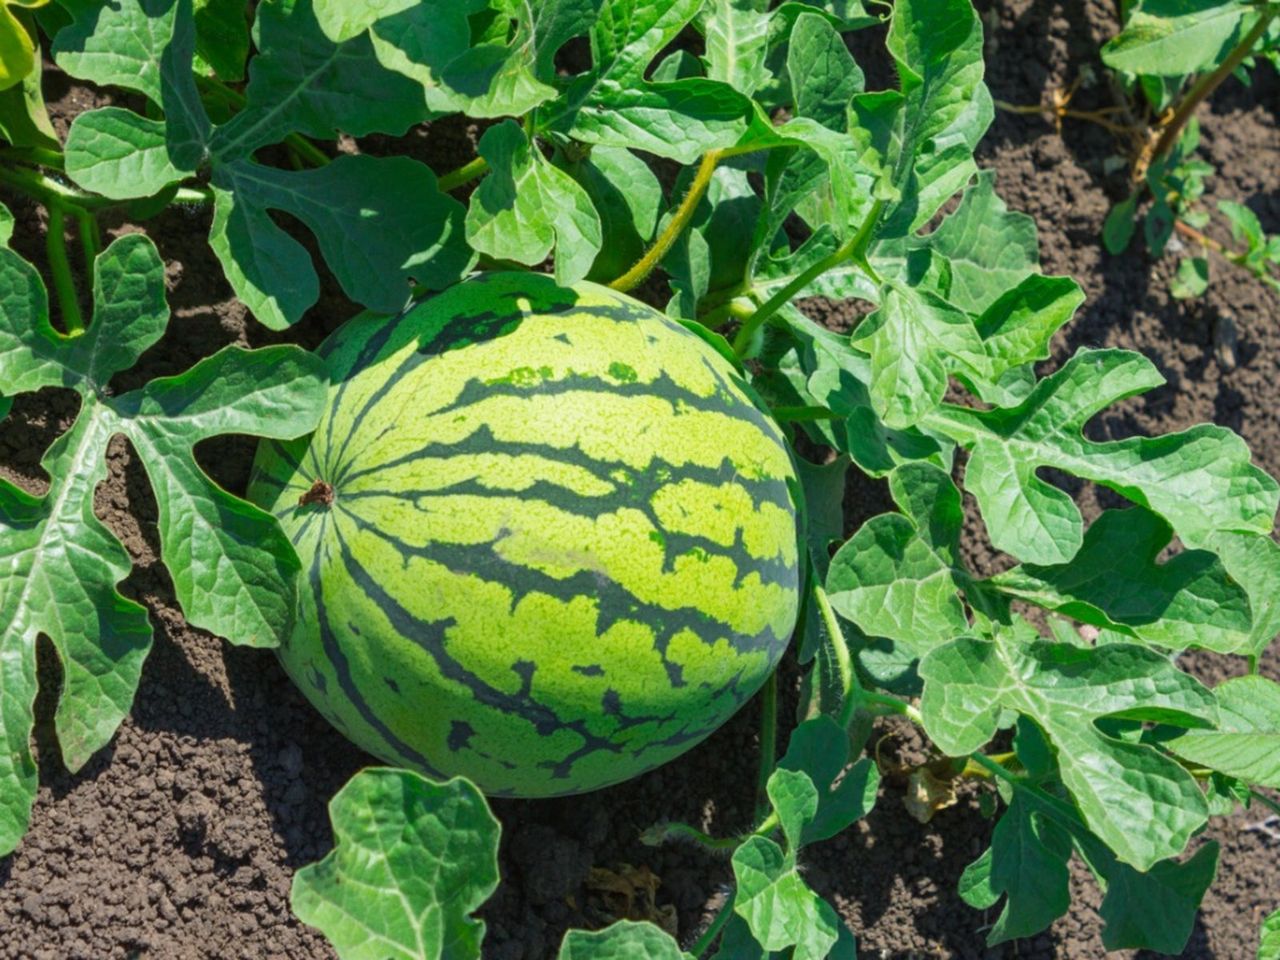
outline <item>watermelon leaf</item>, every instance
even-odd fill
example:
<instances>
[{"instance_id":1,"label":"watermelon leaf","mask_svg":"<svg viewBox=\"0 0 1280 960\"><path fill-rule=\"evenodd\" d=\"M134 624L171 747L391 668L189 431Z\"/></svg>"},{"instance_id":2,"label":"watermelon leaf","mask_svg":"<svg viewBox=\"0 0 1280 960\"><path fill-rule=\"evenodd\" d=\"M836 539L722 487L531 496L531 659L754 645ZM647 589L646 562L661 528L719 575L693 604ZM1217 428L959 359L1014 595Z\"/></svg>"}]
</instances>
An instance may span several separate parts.
<instances>
[{"instance_id":1,"label":"watermelon leaf","mask_svg":"<svg viewBox=\"0 0 1280 960\"><path fill-rule=\"evenodd\" d=\"M1135 509L1104 511L1086 531L1081 548L1069 562L1052 566L1022 565L997 575L987 582L1007 595L1072 616L1081 622L1117 631L1152 644L1180 651L1195 646L1226 653L1236 652L1249 644L1252 622L1248 594L1230 576L1220 560L1207 550L1186 550L1164 564L1156 559L1172 538L1172 528L1149 510Z\"/></svg>"},{"instance_id":2,"label":"watermelon leaf","mask_svg":"<svg viewBox=\"0 0 1280 960\"><path fill-rule=\"evenodd\" d=\"M1157 721L1180 727L1210 727L1219 718L1213 695L1196 680L1176 668L1166 657L1138 645L1119 643L1090 648L1028 638L1029 626L1022 629L998 629L991 638L961 637L924 655L919 670L925 684L921 706L926 732L948 756L963 756L981 748L1013 714L1033 719L1057 751L1061 777L1089 828L1123 861L1145 872L1162 859L1180 854L1189 839L1208 817L1203 795L1189 771L1152 746L1122 741L1100 730L1098 721L1115 717Z\"/></svg>"},{"instance_id":3,"label":"watermelon leaf","mask_svg":"<svg viewBox=\"0 0 1280 960\"><path fill-rule=\"evenodd\" d=\"M1277 960L1280 956L1280 909L1268 916L1262 923L1260 935L1260 942L1257 956L1257 960Z\"/></svg>"},{"instance_id":4,"label":"watermelon leaf","mask_svg":"<svg viewBox=\"0 0 1280 960\"><path fill-rule=\"evenodd\" d=\"M795 865L777 844L767 838L751 837L734 852L732 863L738 887L734 910L746 923L756 941L766 952L794 947L792 956L809 960L823 960L839 939L840 922L833 908L807 886Z\"/></svg>"},{"instance_id":5,"label":"watermelon leaf","mask_svg":"<svg viewBox=\"0 0 1280 960\"><path fill-rule=\"evenodd\" d=\"M620 920L599 931L571 930L566 933L557 960L690 960L690 955L681 951L669 934L650 923Z\"/></svg>"},{"instance_id":6,"label":"watermelon leaf","mask_svg":"<svg viewBox=\"0 0 1280 960\"><path fill-rule=\"evenodd\" d=\"M818 718L801 726L788 754L794 769L780 763L768 780L767 793L785 841L785 847L758 832L748 837L733 853L732 864L738 887L732 909L737 919L743 922L760 950L767 952L793 948L792 957L819 960L832 956L853 956L851 938L830 904L808 887L798 866L797 855L802 843L831 836L871 809L879 779L866 759L852 769L841 786L832 791L830 784L845 762L833 762L842 755L847 760L848 737L827 718ZM822 785L820 790L811 775L809 761L815 748L833 746L829 736L832 731L843 741L842 748L811 767Z\"/></svg>"},{"instance_id":7,"label":"watermelon leaf","mask_svg":"<svg viewBox=\"0 0 1280 960\"><path fill-rule=\"evenodd\" d=\"M498 881L497 849L500 826L480 792L468 781L457 777L441 785L408 770L374 767L359 771L333 798L329 806L336 847L322 860L296 872L291 889L291 906L298 918L322 931L344 960L422 960L427 957L478 958L485 924L469 915L493 893Z\"/></svg>"},{"instance_id":8,"label":"watermelon leaf","mask_svg":"<svg viewBox=\"0 0 1280 960\"><path fill-rule=\"evenodd\" d=\"M1188 547L1206 546L1217 531L1270 532L1280 494L1277 482L1251 463L1248 449L1237 435L1221 427L1203 425L1166 437L1093 442L1080 434L1086 422L1109 404L1164 382L1149 359L1126 351L1081 349L1055 373L1043 379L1023 403L1015 408L981 411L947 405L930 415L925 424L973 449L966 473L966 489L975 496L994 545L1028 563L1051 564L1068 561L1082 545L1083 523L1079 510L1065 493L1040 479L1035 472L1041 466L1057 467L1114 489L1160 514Z\"/></svg>"},{"instance_id":9,"label":"watermelon leaf","mask_svg":"<svg viewBox=\"0 0 1280 960\"><path fill-rule=\"evenodd\" d=\"M8 573L0 582L0 647L6 708L0 718L0 737L6 745L0 767L0 851L11 852L24 832L36 786L36 772L29 745L35 689L35 647L40 633L52 639L66 677L54 720L65 764L74 772L108 741L130 707L152 636L145 609L116 590L131 568L130 555L94 514L94 492L107 473L105 454L113 436L127 437L146 471L159 507L160 552L188 622L242 644L273 647L289 631L294 604L298 557L272 517L223 490L200 470L191 451L200 440L230 432L287 438L313 430L325 396L324 368L317 358L289 345L250 351L229 347L180 375L155 380L132 392L114 396L108 387L113 375L128 369L163 335L169 315L164 296L165 268L150 240L134 233L118 239L94 262L94 321L85 333L66 337L50 326L46 290L36 270L8 248L0 249L0 393L10 397L50 385L77 391L82 405L73 426L55 441L41 463L51 479L49 493L36 497L0 480L0 552L8 561Z\"/></svg>"},{"instance_id":10,"label":"watermelon leaf","mask_svg":"<svg viewBox=\"0 0 1280 960\"><path fill-rule=\"evenodd\" d=\"M845 770L849 757L849 737L830 716L818 716L801 724L792 732L786 753L778 764L779 769L800 772L809 777L817 792L818 804L811 820L802 827L801 843L809 843L829 839L869 813L875 803L880 782L880 770L869 757L860 758L849 770Z\"/></svg>"},{"instance_id":11,"label":"watermelon leaf","mask_svg":"<svg viewBox=\"0 0 1280 960\"><path fill-rule=\"evenodd\" d=\"M982 30L978 17L967 0L914 0L895 6L886 45L895 62L900 80L900 93L862 93L853 98L852 107L856 121L851 131L856 143L879 153L883 167L887 200L878 229L879 237L904 236L922 227L950 196L963 187L977 170L971 153L995 116L989 92L983 83Z\"/></svg>"},{"instance_id":12,"label":"watermelon leaf","mask_svg":"<svg viewBox=\"0 0 1280 960\"><path fill-rule=\"evenodd\" d=\"M295 322L318 298L318 280L308 252L269 218L272 210L291 214L314 231L327 264L349 297L373 309L394 314L405 304L411 282L436 290L458 279L473 259L461 235L462 206L437 190L433 173L410 158L342 157L320 170L283 171L257 163L253 152L296 133L333 140L340 131L357 136L376 131L399 134L428 114L417 84L379 64L365 35L335 45L319 28L309 0L273 0L258 6L253 36L260 53L251 61L244 108L226 123L215 127L201 102L191 69L197 40L197 22L190 0L153 4L124 0L118 5L73 4L74 23L59 33L53 51L57 63L74 76L139 92L166 114L163 123L114 106L82 113L72 124L66 147L66 171L80 186L114 199L145 197L207 169L215 198L215 220L209 240L237 294L264 324L277 330Z\"/></svg>"},{"instance_id":13,"label":"watermelon leaf","mask_svg":"<svg viewBox=\"0 0 1280 960\"><path fill-rule=\"evenodd\" d=\"M1102 938L1107 950L1144 949L1170 954L1179 952L1191 932L1199 902L1216 872L1219 848L1215 840L1207 842L1185 861L1162 860L1143 872L1114 858L1106 844L1085 825L1077 810L1057 797L1062 785L1050 774L1032 772L1035 763L1024 753L1021 733L1015 742L1019 757L1029 768L1028 776L1010 777L1001 784L1008 804L992 835L991 846L965 870L960 882L961 896L976 909L991 909L1005 897L1005 902L986 939L989 945L1036 935L1065 913L1070 903L1068 861L1078 851L1105 893L1099 911L1104 923Z\"/></svg>"},{"instance_id":14,"label":"watermelon leaf","mask_svg":"<svg viewBox=\"0 0 1280 960\"><path fill-rule=\"evenodd\" d=\"M958 592L969 580L959 562L959 541L963 518L960 493L944 471L923 462L903 465L890 476L891 492L904 513L886 513L868 520L834 555L826 579L826 589L834 610L869 635L889 639L915 658L967 631L968 624Z\"/></svg>"},{"instance_id":15,"label":"watermelon leaf","mask_svg":"<svg viewBox=\"0 0 1280 960\"><path fill-rule=\"evenodd\" d=\"M1217 686L1214 691L1218 701L1221 721L1215 730L1187 730L1180 736L1165 743L1166 747L1181 758L1249 783L1280 789L1280 684L1259 676L1244 676L1228 680Z\"/></svg>"},{"instance_id":16,"label":"watermelon leaf","mask_svg":"<svg viewBox=\"0 0 1280 960\"><path fill-rule=\"evenodd\" d=\"M555 273L558 283L568 285L586 276L602 246L601 221L588 194L573 178L547 160L514 121L506 121L485 131L477 150L492 170L473 193L465 221L466 237L474 249L496 258L537 265L555 250Z\"/></svg>"},{"instance_id":17,"label":"watermelon leaf","mask_svg":"<svg viewBox=\"0 0 1280 960\"><path fill-rule=\"evenodd\" d=\"M770 16L768 0L708 0L701 13L701 23L706 43L706 73L710 79L722 81L744 95L750 96L769 79L766 63Z\"/></svg>"}]
</instances>

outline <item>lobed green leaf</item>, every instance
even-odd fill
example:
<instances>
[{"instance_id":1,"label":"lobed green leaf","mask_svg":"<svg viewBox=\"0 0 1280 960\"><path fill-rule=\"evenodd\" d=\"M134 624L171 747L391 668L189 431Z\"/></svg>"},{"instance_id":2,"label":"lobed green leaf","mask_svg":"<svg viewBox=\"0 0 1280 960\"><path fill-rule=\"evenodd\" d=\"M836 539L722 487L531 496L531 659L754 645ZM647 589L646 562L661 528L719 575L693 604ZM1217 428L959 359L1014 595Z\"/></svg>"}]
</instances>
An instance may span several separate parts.
<instances>
[{"instance_id":1,"label":"lobed green leaf","mask_svg":"<svg viewBox=\"0 0 1280 960\"><path fill-rule=\"evenodd\" d=\"M440 785L408 770L374 767L359 772L334 797L329 806L336 846L324 859L295 873L290 906L301 920L321 930L345 960L421 960L426 957L479 958L485 923L469 916L495 891L498 881L497 850L500 827L481 793L469 782L458 777Z\"/></svg>"},{"instance_id":2,"label":"lobed green leaf","mask_svg":"<svg viewBox=\"0 0 1280 960\"><path fill-rule=\"evenodd\" d=\"M106 476L106 446L117 433L128 438L147 472L159 507L161 554L172 576L178 601L191 624L244 644L271 646L288 633L292 618L299 561L273 518L221 489L196 465L192 447L206 437L237 431L290 439L314 428L326 393L322 363L297 348L227 349L186 372L116 397L108 389L113 375L132 366L161 336L168 321L162 262L150 240L136 233L116 240L94 263L94 315L88 331L69 338L50 325L45 289L34 269L9 249L0 250L0 393L10 396L48 386L71 387L80 395L81 407L73 426L53 443L41 463L51 479L50 493L37 498L0 481L0 550L9 560L11 575L0 581L0 657L4 695L0 716L0 738L6 746L0 766L0 851L11 852L24 833L37 782L30 745L35 689L35 644L40 633L51 638L65 674L54 722L65 764L74 772L108 741L131 705L152 634L144 608L121 595L115 586L130 572L129 554L94 515L94 490Z\"/></svg>"},{"instance_id":3,"label":"lobed green leaf","mask_svg":"<svg viewBox=\"0 0 1280 960\"><path fill-rule=\"evenodd\" d=\"M918 669L925 683L921 707L927 733L950 756L964 756L980 748L995 734L1007 710L1034 720L1057 751L1061 777L1089 828L1124 861L1145 872L1160 860L1179 854L1208 815L1203 794L1187 770L1152 746L1120 740L1102 731L1097 721L1114 717L1157 721L1183 727L1212 726L1218 716L1213 694L1162 656L1140 646L1119 643L1093 648L1051 642L1025 636L1026 631L1004 629L989 641L965 636L927 653Z\"/></svg>"}]
</instances>

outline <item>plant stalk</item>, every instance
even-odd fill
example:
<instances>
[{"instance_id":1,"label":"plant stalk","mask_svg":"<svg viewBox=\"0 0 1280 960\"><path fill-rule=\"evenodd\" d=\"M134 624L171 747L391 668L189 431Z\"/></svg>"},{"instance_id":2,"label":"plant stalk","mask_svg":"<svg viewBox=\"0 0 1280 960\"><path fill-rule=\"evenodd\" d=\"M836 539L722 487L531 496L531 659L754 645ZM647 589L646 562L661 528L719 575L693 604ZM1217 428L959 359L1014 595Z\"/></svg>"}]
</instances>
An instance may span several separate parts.
<instances>
[{"instance_id":1,"label":"plant stalk","mask_svg":"<svg viewBox=\"0 0 1280 960\"><path fill-rule=\"evenodd\" d=\"M728 897L704 932L687 951L695 958L699 958L711 948L727 923L733 917L733 908L736 897L736 892Z\"/></svg>"},{"instance_id":2,"label":"plant stalk","mask_svg":"<svg viewBox=\"0 0 1280 960\"><path fill-rule=\"evenodd\" d=\"M727 837L715 837L689 824L681 822L670 822L645 832L645 837L653 836L643 841L652 845L657 845L669 837L680 836L713 850L732 850L741 844L743 838L737 836Z\"/></svg>"},{"instance_id":3,"label":"plant stalk","mask_svg":"<svg viewBox=\"0 0 1280 960\"><path fill-rule=\"evenodd\" d=\"M101 251L99 228L96 216L93 212L77 208L74 212L77 220L77 228L85 259L86 270L92 273L94 262Z\"/></svg>"},{"instance_id":4,"label":"plant stalk","mask_svg":"<svg viewBox=\"0 0 1280 960\"><path fill-rule=\"evenodd\" d=\"M449 192L485 174L489 168L487 161L482 157L477 156L473 160L450 172L440 175L437 180L438 189L443 193Z\"/></svg>"},{"instance_id":5,"label":"plant stalk","mask_svg":"<svg viewBox=\"0 0 1280 960\"><path fill-rule=\"evenodd\" d=\"M81 211L90 212L129 204L130 200L115 200L82 191L38 171L24 168L0 165L0 182L8 185L22 193L48 206L56 203L62 206L65 212L77 213ZM199 204L210 203L213 198L212 191L206 187L178 187L172 202Z\"/></svg>"},{"instance_id":6,"label":"plant stalk","mask_svg":"<svg viewBox=\"0 0 1280 960\"><path fill-rule=\"evenodd\" d=\"M64 155L59 151L41 147L11 147L0 150L0 157L26 164L44 166L61 172L64 168Z\"/></svg>"},{"instance_id":7,"label":"plant stalk","mask_svg":"<svg viewBox=\"0 0 1280 960\"><path fill-rule=\"evenodd\" d=\"M646 253L625 273L610 283L608 287L623 292L629 291L639 285L666 255L692 218L697 207L708 187L712 176L722 156L721 151L713 150L704 155L688 191L666 227Z\"/></svg>"},{"instance_id":8,"label":"plant stalk","mask_svg":"<svg viewBox=\"0 0 1280 960\"><path fill-rule=\"evenodd\" d=\"M48 205L48 219L46 239L46 247L50 270L56 295L60 308L65 332L69 335L81 334L85 328L69 262L65 234L65 211L61 204L55 202Z\"/></svg>"},{"instance_id":9,"label":"plant stalk","mask_svg":"<svg viewBox=\"0 0 1280 960\"><path fill-rule=\"evenodd\" d=\"M853 661L838 620L825 591L821 586L814 585L814 595L825 627L830 637L840 675L842 690L842 709L837 721L844 728L848 727L858 709L869 709L879 713L889 713L904 716L919 726L924 726L923 717L915 706L895 697L866 689L859 681Z\"/></svg>"},{"instance_id":10,"label":"plant stalk","mask_svg":"<svg viewBox=\"0 0 1280 960\"><path fill-rule=\"evenodd\" d=\"M1180 137L1183 129L1200 104L1246 59L1259 39L1265 34L1271 22L1280 12L1280 6L1272 6L1270 10L1262 14L1254 26L1236 46L1217 68L1200 78L1183 98L1168 122L1164 124L1159 137L1150 151L1144 154L1134 166L1135 178L1144 177L1151 164L1168 155Z\"/></svg>"},{"instance_id":11,"label":"plant stalk","mask_svg":"<svg viewBox=\"0 0 1280 960\"><path fill-rule=\"evenodd\" d=\"M840 420L844 418L840 415L824 407L816 406L780 406L772 408L773 417L780 422L807 422L823 420Z\"/></svg>"},{"instance_id":12,"label":"plant stalk","mask_svg":"<svg viewBox=\"0 0 1280 960\"><path fill-rule=\"evenodd\" d=\"M744 356L757 330L798 292L823 273L847 260L851 260L859 264L873 280L878 279L866 260L865 256L884 205L882 200L876 200L856 235L828 256L815 263L773 294L739 329L733 341L734 352L740 357Z\"/></svg>"},{"instance_id":13,"label":"plant stalk","mask_svg":"<svg viewBox=\"0 0 1280 960\"><path fill-rule=\"evenodd\" d=\"M1240 265L1244 259L1244 255L1230 248L1186 223L1175 219L1174 227L1177 232L1207 249L1215 252L1233 264Z\"/></svg>"}]
</instances>

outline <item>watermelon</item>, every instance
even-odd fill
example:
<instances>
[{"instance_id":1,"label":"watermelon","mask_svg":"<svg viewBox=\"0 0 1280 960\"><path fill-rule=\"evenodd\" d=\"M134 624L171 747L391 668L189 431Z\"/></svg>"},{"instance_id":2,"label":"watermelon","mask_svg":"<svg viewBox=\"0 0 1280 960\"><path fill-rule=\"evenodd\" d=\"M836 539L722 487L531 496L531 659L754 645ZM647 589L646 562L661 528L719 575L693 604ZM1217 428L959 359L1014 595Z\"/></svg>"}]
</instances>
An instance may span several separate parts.
<instances>
[{"instance_id":1,"label":"watermelon","mask_svg":"<svg viewBox=\"0 0 1280 960\"><path fill-rule=\"evenodd\" d=\"M625 780L684 753L721 725L762 685L789 642L800 602L794 471L784 438L730 363L687 328L625 295L585 282L568 290L535 273L491 273L473 277L392 319L364 316L345 323L321 348L332 378L328 409L313 436L291 443L263 443L256 458L249 497L279 518L303 562L301 598L289 641L278 651L285 669L316 707L355 743L383 759L439 778L464 774L488 794L531 797L579 793Z\"/></svg>"}]
</instances>

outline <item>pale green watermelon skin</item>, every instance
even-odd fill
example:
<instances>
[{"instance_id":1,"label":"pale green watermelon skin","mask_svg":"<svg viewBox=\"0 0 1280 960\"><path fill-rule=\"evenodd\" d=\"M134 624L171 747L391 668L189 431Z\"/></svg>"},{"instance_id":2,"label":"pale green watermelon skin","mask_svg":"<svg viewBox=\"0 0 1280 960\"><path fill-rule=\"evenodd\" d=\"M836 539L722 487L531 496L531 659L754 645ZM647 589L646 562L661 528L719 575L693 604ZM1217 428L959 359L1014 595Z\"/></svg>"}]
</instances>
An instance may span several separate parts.
<instances>
[{"instance_id":1,"label":"pale green watermelon skin","mask_svg":"<svg viewBox=\"0 0 1280 960\"><path fill-rule=\"evenodd\" d=\"M261 444L249 496L280 519L304 565L296 627L279 655L288 673L320 711L355 743L384 760L439 777L465 775L490 795L533 797L580 793L623 781L675 758L718 728L762 685L784 651L797 617L800 589L793 466L782 434L726 359L684 327L625 295L586 282L566 290L540 274L480 274L395 318L355 318L322 346L332 379L329 408L313 436L290 444ZM318 479L332 486L332 503L298 503Z\"/></svg>"}]
</instances>

